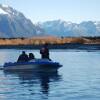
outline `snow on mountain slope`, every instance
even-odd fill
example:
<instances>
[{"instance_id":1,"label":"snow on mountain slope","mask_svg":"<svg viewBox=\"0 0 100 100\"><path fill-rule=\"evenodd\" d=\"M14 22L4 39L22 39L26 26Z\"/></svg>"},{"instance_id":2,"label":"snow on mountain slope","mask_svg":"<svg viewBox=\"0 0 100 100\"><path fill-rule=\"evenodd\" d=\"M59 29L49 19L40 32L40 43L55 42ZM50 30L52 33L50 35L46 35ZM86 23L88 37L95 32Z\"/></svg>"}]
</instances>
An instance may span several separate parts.
<instances>
[{"instance_id":1,"label":"snow on mountain slope","mask_svg":"<svg viewBox=\"0 0 100 100\"><path fill-rule=\"evenodd\" d=\"M39 24L40 27L44 29L46 33L53 35L60 36L66 36L73 37L88 36L100 36L100 22L88 21L84 21L78 24L76 23L68 22L60 20L56 20L52 21L49 21L42 23Z\"/></svg>"},{"instance_id":2,"label":"snow on mountain slope","mask_svg":"<svg viewBox=\"0 0 100 100\"><path fill-rule=\"evenodd\" d=\"M0 9L0 14L7 14L4 10Z\"/></svg>"},{"instance_id":3,"label":"snow on mountain slope","mask_svg":"<svg viewBox=\"0 0 100 100\"><path fill-rule=\"evenodd\" d=\"M0 38L8 38L25 37L29 37L27 38L33 37L38 35L41 36L46 35L63 36L73 37L88 36L100 36L100 21L84 21L78 24L76 23L68 22L61 20L57 20L49 21L41 23L36 24L36 25L31 22L32 21L28 19L23 15L24 14L20 12L7 5L1 5L0 3Z\"/></svg>"},{"instance_id":4,"label":"snow on mountain slope","mask_svg":"<svg viewBox=\"0 0 100 100\"><path fill-rule=\"evenodd\" d=\"M27 19L22 13L16 10L11 7L6 5L1 5L0 3L0 37L3 38L9 38L24 37L32 37L38 35L42 35L44 34L44 30L43 30L37 26L32 23L31 20Z\"/></svg>"}]
</instances>

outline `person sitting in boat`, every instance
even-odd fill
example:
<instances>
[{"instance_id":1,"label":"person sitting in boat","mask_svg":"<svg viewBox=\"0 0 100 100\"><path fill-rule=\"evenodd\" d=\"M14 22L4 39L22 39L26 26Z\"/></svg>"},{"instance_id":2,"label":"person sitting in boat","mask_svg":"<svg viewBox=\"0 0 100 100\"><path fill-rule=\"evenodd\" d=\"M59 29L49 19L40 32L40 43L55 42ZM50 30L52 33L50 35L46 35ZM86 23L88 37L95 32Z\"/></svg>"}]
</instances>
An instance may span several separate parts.
<instances>
[{"instance_id":1,"label":"person sitting in boat","mask_svg":"<svg viewBox=\"0 0 100 100\"><path fill-rule=\"evenodd\" d=\"M35 58L33 53L29 53L29 61L35 59Z\"/></svg>"},{"instance_id":2,"label":"person sitting in boat","mask_svg":"<svg viewBox=\"0 0 100 100\"><path fill-rule=\"evenodd\" d=\"M44 59L49 59L50 61L49 54L49 50L47 46L49 45L45 44L40 50L41 58Z\"/></svg>"},{"instance_id":3,"label":"person sitting in boat","mask_svg":"<svg viewBox=\"0 0 100 100\"><path fill-rule=\"evenodd\" d=\"M28 59L28 55L24 52L26 51L22 51L22 53L18 58L17 62L27 62L29 58Z\"/></svg>"}]
</instances>

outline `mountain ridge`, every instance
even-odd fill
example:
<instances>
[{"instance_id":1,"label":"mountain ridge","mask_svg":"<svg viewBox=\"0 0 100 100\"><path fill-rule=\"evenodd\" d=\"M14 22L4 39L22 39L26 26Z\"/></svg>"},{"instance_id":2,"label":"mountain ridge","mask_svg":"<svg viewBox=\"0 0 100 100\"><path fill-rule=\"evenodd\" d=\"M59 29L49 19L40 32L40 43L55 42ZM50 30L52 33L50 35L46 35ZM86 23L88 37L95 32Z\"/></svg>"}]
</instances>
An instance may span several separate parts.
<instances>
[{"instance_id":1,"label":"mountain ridge","mask_svg":"<svg viewBox=\"0 0 100 100\"><path fill-rule=\"evenodd\" d=\"M70 21L65 21L60 19L56 20L49 21L43 22L38 22L37 24L33 24L30 19L26 18L23 13L22 13L11 7L7 5L4 5L0 4L0 38L29 38L37 36L49 36L66 37L90 37L88 36L95 37L100 36L100 21L83 21L79 23L74 23Z\"/></svg>"},{"instance_id":2,"label":"mountain ridge","mask_svg":"<svg viewBox=\"0 0 100 100\"><path fill-rule=\"evenodd\" d=\"M37 24L40 26L40 27L44 29L46 33L58 36L66 36L73 37L71 36L75 37L88 36L100 36L100 22L98 21L99 22L95 21L84 21L78 24L76 23L68 22L61 20L55 20L53 21L49 21Z\"/></svg>"}]
</instances>

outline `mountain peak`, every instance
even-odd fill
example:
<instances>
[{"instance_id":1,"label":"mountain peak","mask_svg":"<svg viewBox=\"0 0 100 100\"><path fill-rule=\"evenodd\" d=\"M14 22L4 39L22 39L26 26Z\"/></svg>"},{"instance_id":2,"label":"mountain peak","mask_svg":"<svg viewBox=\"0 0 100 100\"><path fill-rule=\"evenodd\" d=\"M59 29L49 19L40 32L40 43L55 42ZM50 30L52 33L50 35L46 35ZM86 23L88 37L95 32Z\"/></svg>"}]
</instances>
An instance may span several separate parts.
<instances>
[{"instance_id":1,"label":"mountain peak","mask_svg":"<svg viewBox=\"0 0 100 100\"><path fill-rule=\"evenodd\" d=\"M7 8L11 7L10 6L5 4L0 4L0 7Z\"/></svg>"},{"instance_id":2,"label":"mountain peak","mask_svg":"<svg viewBox=\"0 0 100 100\"><path fill-rule=\"evenodd\" d=\"M8 5L2 4L0 4L0 14L7 14L11 16L16 15L14 16L22 15L22 14L14 9Z\"/></svg>"},{"instance_id":3,"label":"mountain peak","mask_svg":"<svg viewBox=\"0 0 100 100\"><path fill-rule=\"evenodd\" d=\"M0 14L9 14L3 9L7 6L0 4L0 5Z\"/></svg>"},{"instance_id":4,"label":"mountain peak","mask_svg":"<svg viewBox=\"0 0 100 100\"><path fill-rule=\"evenodd\" d=\"M4 4L0 4L0 14L12 14L14 9L9 6Z\"/></svg>"}]
</instances>

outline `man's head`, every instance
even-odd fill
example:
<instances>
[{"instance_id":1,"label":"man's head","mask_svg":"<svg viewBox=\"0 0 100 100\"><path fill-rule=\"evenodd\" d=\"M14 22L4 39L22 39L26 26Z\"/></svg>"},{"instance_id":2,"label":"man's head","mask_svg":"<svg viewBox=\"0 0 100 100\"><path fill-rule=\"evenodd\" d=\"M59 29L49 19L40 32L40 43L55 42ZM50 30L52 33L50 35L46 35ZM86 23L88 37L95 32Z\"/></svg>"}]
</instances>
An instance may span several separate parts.
<instances>
[{"instance_id":1,"label":"man's head","mask_svg":"<svg viewBox=\"0 0 100 100\"><path fill-rule=\"evenodd\" d=\"M25 51L22 51L22 54L25 54Z\"/></svg>"},{"instance_id":2,"label":"man's head","mask_svg":"<svg viewBox=\"0 0 100 100\"><path fill-rule=\"evenodd\" d=\"M45 42L44 47L48 47L48 43L46 43Z\"/></svg>"}]
</instances>

